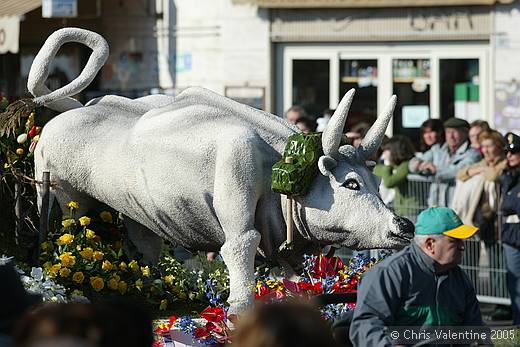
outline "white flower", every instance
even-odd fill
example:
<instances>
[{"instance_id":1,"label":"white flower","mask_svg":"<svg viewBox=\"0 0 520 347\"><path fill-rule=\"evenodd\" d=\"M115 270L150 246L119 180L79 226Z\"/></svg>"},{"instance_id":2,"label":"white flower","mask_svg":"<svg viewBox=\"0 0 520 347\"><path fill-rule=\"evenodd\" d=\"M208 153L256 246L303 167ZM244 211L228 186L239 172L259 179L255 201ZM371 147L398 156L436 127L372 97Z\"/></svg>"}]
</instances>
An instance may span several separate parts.
<instances>
[{"instance_id":1,"label":"white flower","mask_svg":"<svg viewBox=\"0 0 520 347\"><path fill-rule=\"evenodd\" d=\"M13 257L8 257L4 255L1 255L0 258L0 265L6 265L12 261Z\"/></svg>"},{"instance_id":2,"label":"white flower","mask_svg":"<svg viewBox=\"0 0 520 347\"><path fill-rule=\"evenodd\" d=\"M40 267L32 267L31 273L31 277L38 281L42 281L43 279L43 269Z\"/></svg>"}]
</instances>

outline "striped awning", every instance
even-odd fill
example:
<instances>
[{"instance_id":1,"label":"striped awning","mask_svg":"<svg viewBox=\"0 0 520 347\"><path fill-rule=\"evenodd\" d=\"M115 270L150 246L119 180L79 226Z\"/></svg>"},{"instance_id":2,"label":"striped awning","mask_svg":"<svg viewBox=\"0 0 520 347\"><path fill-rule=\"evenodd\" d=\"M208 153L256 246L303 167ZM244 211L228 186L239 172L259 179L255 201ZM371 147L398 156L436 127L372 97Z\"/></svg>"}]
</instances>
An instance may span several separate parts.
<instances>
[{"instance_id":1,"label":"striped awning","mask_svg":"<svg viewBox=\"0 0 520 347\"><path fill-rule=\"evenodd\" d=\"M497 3L508 4L515 0L419 0L421 1L413 0L231 0L235 4L252 4L264 8L371 8L394 7L421 7L444 6L457 6L480 5L492 5Z\"/></svg>"},{"instance_id":2,"label":"striped awning","mask_svg":"<svg viewBox=\"0 0 520 347\"><path fill-rule=\"evenodd\" d=\"M37 8L42 5L42 0L0 0L0 16L20 16Z\"/></svg>"}]
</instances>

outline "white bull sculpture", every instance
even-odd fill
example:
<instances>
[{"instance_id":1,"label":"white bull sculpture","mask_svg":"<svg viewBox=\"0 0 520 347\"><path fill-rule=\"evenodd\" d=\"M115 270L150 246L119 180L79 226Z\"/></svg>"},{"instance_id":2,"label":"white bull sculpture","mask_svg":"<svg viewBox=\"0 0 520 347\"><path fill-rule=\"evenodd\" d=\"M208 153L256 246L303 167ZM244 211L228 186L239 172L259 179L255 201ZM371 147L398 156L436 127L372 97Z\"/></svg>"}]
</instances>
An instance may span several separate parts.
<instances>
[{"instance_id":1,"label":"white bull sculpture","mask_svg":"<svg viewBox=\"0 0 520 347\"><path fill-rule=\"evenodd\" d=\"M134 226L191 249L220 252L229 270L231 312L239 311L251 304L254 278L254 258L257 251L288 265L292 259L282 259L278 249L285 239L286 219L285 196L273 192L270 187L272 165L280 159L288 137L299 130L279 117L241 104L202 88L188 88L175 97L153 96L133 100L117 96L106 96L93 100L84 106L68 97L80 91L89 84L108 56L108 45L100 35L82 29L69 28L59 30L50 36L36 57L30 71L28 88L35 97L34 102L63 112L45 125L35 151L36 174L39 179L44 171L49 171L56 186L52 191L63 208L71 200L79 201L84 210L101 201L133 220ZM306 196L296 198L292 217L295 227L293 256L299 255L317 245L336 244L355 249L380 248L401 248L408 244L413 234L413 226L408 220L397 216L385 206L379 196L377 182L364 161L378 149L397 100L394 95L357 150L350 145L340 146L342 131L354 93L352 89L343 98L322 136L324 154L319 160L319 174ZM59 47L69 41L83 42L93 49L93 54L79 77L68 85L51 93L44 85L50 63Z\"/></svg>"}]
</instances>

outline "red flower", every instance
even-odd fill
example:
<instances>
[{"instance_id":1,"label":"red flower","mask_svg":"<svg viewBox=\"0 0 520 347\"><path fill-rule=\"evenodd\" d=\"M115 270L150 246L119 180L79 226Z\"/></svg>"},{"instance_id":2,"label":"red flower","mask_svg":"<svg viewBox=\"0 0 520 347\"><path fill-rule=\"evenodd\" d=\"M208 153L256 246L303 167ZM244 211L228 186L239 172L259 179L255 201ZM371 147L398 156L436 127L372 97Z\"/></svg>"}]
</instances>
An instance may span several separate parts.
<instances>
[{"instance_id":1,"label":"red flower","mask_svg":"<svg viewBox=\"0 0 520 347\"><path fill-rule=\"evenodd\" d=\"M164 347L163 343L157 340L154 340L152 344L152 347Z\"/></svg>"},{"instance_id":2,"label":"red flower","mask_svg":"<svg viewBox=\"0 0 520 347\"><path fill-rule=\"evenodd\" d=\"M298 294L300 291L299 285L295 282L289 280L283 279L283 284L286 289L293 293Z\"/></svg>"},{"instance_id":3,"label":"red flower","mask_svg":"<svg viewBox=\"0 0 520 347\"><path fill-rule=\"evenodd\" d=\"M215 322L215 323L219 322L223 320L225 316L225 314L222 308L220 307L212 307L210 306L200 313L200 316L210 322Z\"/></svg>"},{"instance_id":4,"label":"red flower","mask_svg":"<svg viewBox=\"0 0 520 347\"><path fill-rule=\"evenodd\" d=\"M36 126L33 126L29 132L28 134L30 138L34 138L32 137L36 136L37 132Z\"/></svg>"},{"instance_id":5,"label":"red flower","mask_svg":"<svg viewBox=\"0 0 520 347\"><path fill-rule=\"evenodd\" d=\"M203 327L199 327L195 329L194 333L194 337L198 339L203 338L207 336L209 332L204 328Z\"/></svg>"},{"instance_id":6,"label":"red flower","mask_svg":"<svg viewBox=\"0 0 520 347\"><path fill-rule=\"evenodd\" d=\"M313 293L314 294L319 294L323 293L322 283L320 282L316 282L313 284L306 282L302 281L298 283L298 285L299 289L305 291L309 291Z\"/></svg>"},{"instance_id":7,"label":"red flower","mask_svg":"<svg viewBox=\"0 0 520 347\"><path fill-rule=\"evenodd\" d=\"M255 297L256 299L260 298L269 293L269 290L266 285L262 285L259 289L259 290L255 292Z\"/></svg>"},{"instance_id":8,"label":"red flower","mask_svg":"<svg viewBox=\"0 0 520 347\"><path fill-rule=\"evenodd\" d=\"M328 258L320 254L317 259L316 263L313 270L315 278L324 278L327 276L332 277L336 275L339 270L343 268L343 263L339 257L334 257Z\"/></svg>"},{"instance_id":9,"label":"red flower","mask_svg":"<svg viewBox=\"0 0 520 347\"><path fill-rule=\"evenodd\" d=\"M218 333L221 333L223 330L221 326L215 323L211 322L207 322L206 326L205 327L208 333L211 333L209 332L214 331Z\"/></svg>"}]
</instances>

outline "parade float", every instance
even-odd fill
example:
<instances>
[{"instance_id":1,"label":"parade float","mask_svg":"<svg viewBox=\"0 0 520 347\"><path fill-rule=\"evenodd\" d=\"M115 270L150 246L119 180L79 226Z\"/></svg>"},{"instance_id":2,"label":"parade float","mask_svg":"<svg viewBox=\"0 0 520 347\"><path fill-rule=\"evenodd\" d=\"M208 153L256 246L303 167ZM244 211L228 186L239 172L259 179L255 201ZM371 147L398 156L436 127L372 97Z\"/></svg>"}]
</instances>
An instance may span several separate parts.
<instances>
[{"instance_id":1,"label":"parade float","mask_svg":"<svg viewBox=\"0 0 520 347\"><path fill-rule=\"evenodd\" d=\"M320 246L332 245L354 249L381 248L403 248L413 236L413 225L387 208L378 196L378 185L370 170L374 163L369 160L379 147L397 100L393 97L358 148L342 143L342 132L354 93L353 89L343 97L323 134L299 135L297 129L279 117L241 104L203 88L188 88L176 96L154 95L133 99L110 95L94 99L83 105L71 97L88 86L108 57L108 43L98 34L83 29L65 28L57 31L48 38L32 64L27 87L35 98L18 100L10 104L0 118L4 172L36 189L40 216L48 217L39 227L50 231L39 235L37 258L42 267L29 271L37 277L60 285L68 297L74 295L92 300L101 295L130 295L139 297L161 309L169 309L181 300L205 300L210 305L199 314L208 322L201 328L187 318L170 320L157 328L164 337L175 327L205 343L221 343L227 340L227 318L250 308L254 300L268 301L297 296L306 298L325 293L354 292L361 273L374 262L366 258L343 264L340 259L319 254ZM49 67L58 49L66 42L81 42L93 51L80 76L62 88L51 92L45 85ZM226 266L208 271L189 270L164 251L163 242L199 251L219 251ZM254 262L257 254L270 264L279 264L281 276L255 272ZM37 114L44 107L59 113L49 121L39 123ZM352 308L351 303L325 308L323 314L331 316ZM126 240L137 247L137 252L124 252ZM297 281L293 280L299 269L305 269Z\"/></svg>"}]
</instances>

